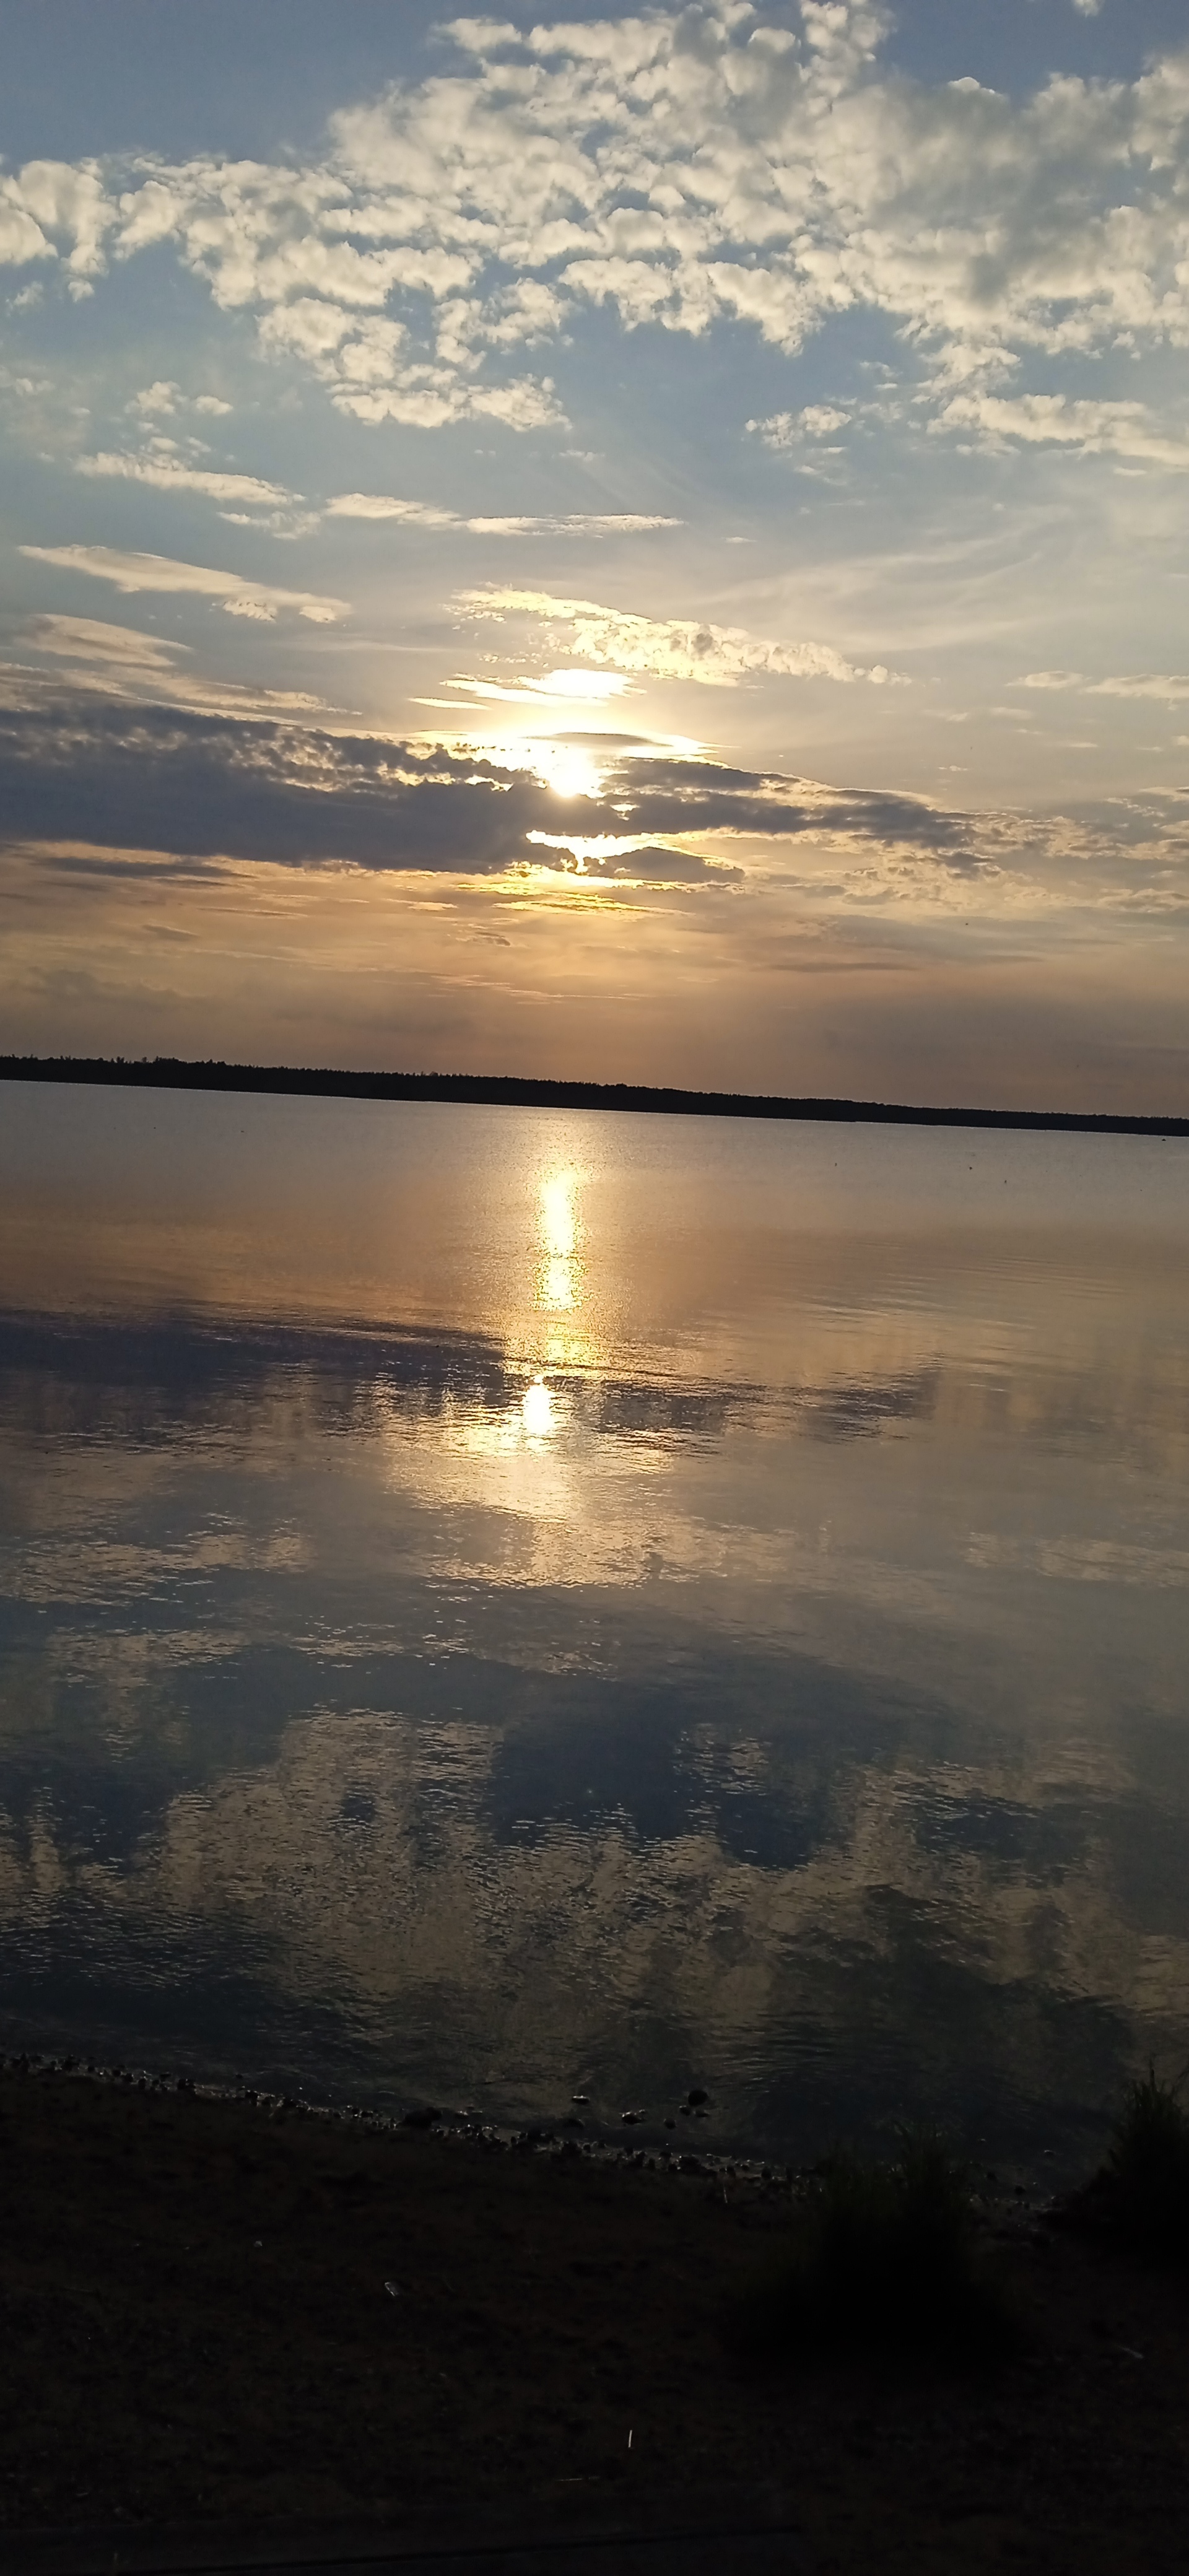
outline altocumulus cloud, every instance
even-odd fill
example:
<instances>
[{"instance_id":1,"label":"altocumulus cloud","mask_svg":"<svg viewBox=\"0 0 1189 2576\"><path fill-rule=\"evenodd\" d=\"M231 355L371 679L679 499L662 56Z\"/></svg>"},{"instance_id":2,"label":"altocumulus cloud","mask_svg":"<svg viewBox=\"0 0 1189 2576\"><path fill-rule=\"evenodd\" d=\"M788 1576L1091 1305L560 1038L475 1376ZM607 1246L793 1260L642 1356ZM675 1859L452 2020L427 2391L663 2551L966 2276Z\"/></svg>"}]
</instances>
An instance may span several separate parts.
<instances>
[{"instance_id":1,"label":"altocumulus cloud","mask_svg":"<svg viewBox=\"0 0 1189 2576\"><path fill-rule=\"evenodd\" d=\"M782 643L755 638L743 630L695 620L655 620L588 601L511 587L490 586L460 593L457 605L476 620L523 615L543 623L559 647L584 662L625 672L731 688L747 676L764 675L884 684L890 676L885 665L862 668L847 661L832 648L813 642Z\"/></svg>"},{"instance_id":2,"label":"altocumulus cloud","mask_svg":"<svg viewBox=\"0 0 1189 2576\"><path fill-rule=\"evenodd\" d=\"M881 58L890 19L873 0L808 0L777 12L736 0L692 0L689 6L520 31L496 18L459 19L444 32L456 52L444 70L335 115L322 156L274 163L120 157L77 165L39 161L0 179L0 259L88 296L111 265L168 245L226 312L254 315L263 352L310 369L342 411L364 422L490 419L527 431L562 417L556 388L540 359L584 307L611 306L627 330L645 323L697 335L726 318L792 353L831 316L862 308L885 316L925 360L923 419L979 443L1053 443L1180 466L1186 443L1140 406L1003 394L1025 354L1084 361L1116 348L1189 344L1189 220L1182 178L1189 124L1187 56L1166 52L1131 81L1054 77L1020 98L963 79L932 86L887 70ZM763 426L775 444L790 414Z\"/></svg>"}]
</instances>

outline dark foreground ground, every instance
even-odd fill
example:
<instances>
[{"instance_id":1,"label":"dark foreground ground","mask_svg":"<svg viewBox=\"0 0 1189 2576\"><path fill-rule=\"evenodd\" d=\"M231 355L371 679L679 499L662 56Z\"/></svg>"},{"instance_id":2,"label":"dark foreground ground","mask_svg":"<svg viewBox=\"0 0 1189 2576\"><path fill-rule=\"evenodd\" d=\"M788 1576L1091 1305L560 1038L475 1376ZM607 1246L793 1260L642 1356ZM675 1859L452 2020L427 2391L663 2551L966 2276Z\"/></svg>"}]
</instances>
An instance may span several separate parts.
<instances>
[{"instance_id":1,"label":"dark foreground ground","mask_svg":"<svg viewBox=\"0 0 1189 2576\"><path fill-rule=\"evenodd\" d=\"M732 2357L719 2329L724 2309L789 2223L786 2185L599 2162L579 2152L392 2131L282 2109L52 2074L0 2073L0 2527L0 2559L18 2563L17 2533L124 2527L131 2567L137 2525L210 2524L212 2560L224 2534L268 2526L529 2527L729 2518L732 2496L797 2529L786 2564L819 2576L1012 2568L1080 2576L1189 2567L1189 2295L1176 2285L1023 2213L991 2213L1029 2323L1023 2355L971 2377L887 2360L757 2372ZM723 2544L722 2568L750 2564L746 2549Z\"/></svg>"}]
</instances>

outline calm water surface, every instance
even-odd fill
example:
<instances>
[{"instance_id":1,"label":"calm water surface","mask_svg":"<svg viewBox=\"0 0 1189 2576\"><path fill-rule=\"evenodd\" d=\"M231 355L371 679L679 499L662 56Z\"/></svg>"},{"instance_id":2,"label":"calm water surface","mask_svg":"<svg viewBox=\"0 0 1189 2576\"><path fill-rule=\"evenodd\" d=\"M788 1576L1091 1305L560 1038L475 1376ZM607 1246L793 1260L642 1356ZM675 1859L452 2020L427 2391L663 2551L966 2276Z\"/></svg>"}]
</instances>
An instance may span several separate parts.
<instances>
[{"instance_id":1,"label":"calm water surface","mask_svg":"<svg viewBox=\"0 0 1189 2576\"><path fill-rule=\"evenodd\" d=\"M935 2117L1004 2157L1084 2154L1127 2071L1189 2056L1189 1331L1189 1148L1178 1142L790 1126L496 1110L106 1093L5 1084L0 1109L0 2019L6 2037L400 2104L421 2096L513 2121L557 2114L580 2089L609 2124L637 2105L657 2120L699 2082L713 2095L705 2142L791 2156L902 2117Z\"/></svg>"}]
</instances>

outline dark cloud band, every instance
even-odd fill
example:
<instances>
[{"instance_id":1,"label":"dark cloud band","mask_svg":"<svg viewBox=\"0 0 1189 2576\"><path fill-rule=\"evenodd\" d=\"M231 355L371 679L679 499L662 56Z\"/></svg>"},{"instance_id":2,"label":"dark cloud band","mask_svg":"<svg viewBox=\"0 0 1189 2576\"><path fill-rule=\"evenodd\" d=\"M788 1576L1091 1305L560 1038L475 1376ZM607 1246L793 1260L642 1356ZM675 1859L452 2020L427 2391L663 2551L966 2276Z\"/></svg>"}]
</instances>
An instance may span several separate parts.
<instances>
[{"instance_id":1,"label":"dark cloud band","mask_svg":"<svg viewBox=\"0 0 1189 2576\"><path fill-rule=\"evenodd\" d=\"M719 833L793 837L840 832L875 844L910 845L952 867L970 863L966 819L892 793L835 792L801 781L693 760L634 758L612 765L602 797L563 797L532 774L456 748L420 746L276 721L152 706L100 705L81 695L0 714L0 809L9 841L82 842L90 850L165 852L186 863L232 859L304 867L337 863L369 870L497 874L516 864L568 865L564 841L641 836L637 852L609 851L599 872L696 882L723 873L695 853L655 846L665 837Z\"/></svg>"}]
</instances>

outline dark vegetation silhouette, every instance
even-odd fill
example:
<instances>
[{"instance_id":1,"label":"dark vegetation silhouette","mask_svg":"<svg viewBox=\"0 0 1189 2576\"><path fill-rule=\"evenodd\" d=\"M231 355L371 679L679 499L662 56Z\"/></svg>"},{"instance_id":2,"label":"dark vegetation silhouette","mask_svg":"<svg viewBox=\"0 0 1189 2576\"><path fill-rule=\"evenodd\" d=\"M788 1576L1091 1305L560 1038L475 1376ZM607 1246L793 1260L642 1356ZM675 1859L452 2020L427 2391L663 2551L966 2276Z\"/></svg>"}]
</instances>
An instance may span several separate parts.
<instances>
[{"instance_id":1,"label":"dark vegetation silhouette","mask_svg":"<svg viewBox=\"0 0 1189 2576\"><path fill-rule=\"evenodd\" d=\"M1009 2286L986 2244L981 2211L967 2170L936 2131L904 2131L891 2161L867 2162L843 2147L833 2151L811 2176L783 2243L778 2243L727 2319L727 2340L743 2358L772 2365L865 2348L892 2348L960 2364L1007 2357L1025 2338Z\"/></svg>"},{"instance_id":2,"label":"dark vegetation silhouette","mask_svg":"<svg viewBox=\"0 0 1189 2576\"><path fill-rule=\"evenodd\" d=\"M1189 2270L1189 2114L1183 2096L1187 2072L1172 2080L1159 2077L1151 2063L1146 2075L1129 2085L1103 2167L1068 2203L1062 2217L1078 2231L1105 2237L1163 2269Z\"/></svg>"},{"instance_id":3,"label":"dark vegetation silhouette","mask_svg":"<svg viewBox=\"0 0 1189 2576\"><path fill-rule=\"evenodd\" d=\"M157 1057L148 1059L16 1056L0 1054L0 1079L107 1086L327 1098L433 1101L790 1121L888 1124L999 1130L1047 1130L1189 1137L1189 1117L992 1109L689 1090L677 1087L428 1072L412 1073L254 1065Z\"/></svg>"}]
</instances>

